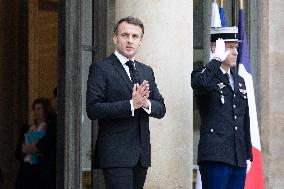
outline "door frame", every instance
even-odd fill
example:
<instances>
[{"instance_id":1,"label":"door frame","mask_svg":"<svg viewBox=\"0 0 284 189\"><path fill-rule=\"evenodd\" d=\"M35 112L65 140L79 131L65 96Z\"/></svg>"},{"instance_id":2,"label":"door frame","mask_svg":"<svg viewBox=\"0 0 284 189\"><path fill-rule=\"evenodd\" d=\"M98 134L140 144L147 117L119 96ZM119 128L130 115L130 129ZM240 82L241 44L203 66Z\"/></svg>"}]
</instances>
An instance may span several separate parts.
<instances>
[{"instance_id":1,"label":"door frame","mask_svg":"<svg viewBox=\"0 0 284 189\"><path fill-rule=\"evenodd\" d=\"M58 63L59 67L58 82L58 94L59 100L58 105L59 109L58 114L57 155L57 188L72 189L78 189L82 187L81 143L82 113L82 102L83 104L81 92L76 93L76 91L81 91L82 87L83 77L82 76L83 72L82 51L93 51L92 61L95 62L105 57L107 49L107 6L108 2L104 0L92 0L92 41L92 46L87 46L82 43L83 26L83 12L82 8L83 0L59 0L59 26ZM104 188L104 184L102 182L102 176L92 171L92 188ZM92 152L93 152L98 129L96 121L92 121Z\"/></svg>"},{"instance_id":2,"label":"door frame","mask_svg":"<svg viewBox=\"0 0 284 189\"><path fill-rule=\"evenodd\" d=\"M81 8L82 0L59 0L59 31L58 58L59 72L58 76L59 82L58 90L59 104L58 118L57 149L57 188L67 189L77 189L81 188L81 173L80 130L82 123L81 112L82 106L81 108L82 100L81 93L75 93L82 88L82 65L81 50L82 52L81 39Z\"/></svg>"}]
</instances>

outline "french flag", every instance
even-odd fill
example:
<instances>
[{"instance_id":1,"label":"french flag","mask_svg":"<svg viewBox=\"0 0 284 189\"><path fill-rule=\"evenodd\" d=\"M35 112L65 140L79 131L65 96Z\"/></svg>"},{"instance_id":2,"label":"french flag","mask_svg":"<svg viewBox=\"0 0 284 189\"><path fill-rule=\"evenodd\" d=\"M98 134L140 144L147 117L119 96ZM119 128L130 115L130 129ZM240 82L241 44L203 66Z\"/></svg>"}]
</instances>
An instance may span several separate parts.
<instances>
[{"instance_id":1,"label":"french flag","mask_svg":"<svg viewBox=\"0 0 284 189\"><path fill-rule=\"evenodd\" d=\"M251 167L248 173L246 178L245 189L264 189L264 179L262 163L261 147L257 116L255 101L255 97L254 90L252 75L252 70L249 58L249 54L247 46L247 39L245 29L245 17L244 12L242 8L240 8L239 15L239 21L238 26L239 38L241 41L238 48L238 74L244 78L246 85L248 97L249 110L250 118L250 126L252 146L253 160Z\"/></svg>"}]
</instances>

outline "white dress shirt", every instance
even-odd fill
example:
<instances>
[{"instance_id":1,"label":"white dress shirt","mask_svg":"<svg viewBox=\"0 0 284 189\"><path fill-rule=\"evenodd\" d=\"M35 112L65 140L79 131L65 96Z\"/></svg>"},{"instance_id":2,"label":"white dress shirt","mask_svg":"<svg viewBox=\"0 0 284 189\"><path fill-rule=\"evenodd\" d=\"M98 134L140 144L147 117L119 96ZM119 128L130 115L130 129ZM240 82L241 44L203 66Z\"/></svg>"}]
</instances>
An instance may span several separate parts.
<instances>
[{"instance_id":1,"label":"white dress shirt","mask_svg":"<svg viewBox=\"0 0 284 189\"><path fill-rule=\"evenodd\" d=\"M130 60L128 59L124 56L122 55L117 51L114 52L114 53L119 60L125 70L127 74L130 79L131 80L132 80L130 75L129 68L126 64L127 60L128 61ZM148 108L144 108L143 106L143 110L144 109L146 113L150 114L151 112L151 104L150 100L146 99L148 100L149 107ZM130 101L132 116L134 116L134 112L135 110L133 105L132 98ZM133 61L134 63L134 68L135 66L134 58L130 61Z\"/></svg>"}]
</instances>

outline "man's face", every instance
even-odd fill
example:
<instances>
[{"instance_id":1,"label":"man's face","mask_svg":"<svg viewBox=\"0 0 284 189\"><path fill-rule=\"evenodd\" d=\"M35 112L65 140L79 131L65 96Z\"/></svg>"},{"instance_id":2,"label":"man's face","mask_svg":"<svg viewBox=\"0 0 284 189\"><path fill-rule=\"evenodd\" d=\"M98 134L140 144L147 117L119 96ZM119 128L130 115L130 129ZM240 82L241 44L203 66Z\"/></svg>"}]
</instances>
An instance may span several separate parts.
<instances>
[{"instance_id":1,"label":"man's face","mask_svg":"<svg viewBox=\"0 0 284 189\"><path fill-rule=\"evenodd\" d=\"M224 65L225 63L228 67L232 67L236 66L237 60L238 51L237 50L238 46L238 42L225 42L225 47L226 51L229 51L229 53L227 57L224 61Z\"/></svg>"},{"instance_id":2,"label":"man's face","mask_svg":"<svg viewBox=\"0 0 284 189\"><path fill-rule=\"evenodd\" d=\"M114 44L116 45L116 50L121 54L126 57L126 58L131 59L134 57L138 50L142 42L142 29L138 26L131 24L130 24L126 22L122 22L118 27L117 32L113 37Z\"/></svg>"}]
</instances>

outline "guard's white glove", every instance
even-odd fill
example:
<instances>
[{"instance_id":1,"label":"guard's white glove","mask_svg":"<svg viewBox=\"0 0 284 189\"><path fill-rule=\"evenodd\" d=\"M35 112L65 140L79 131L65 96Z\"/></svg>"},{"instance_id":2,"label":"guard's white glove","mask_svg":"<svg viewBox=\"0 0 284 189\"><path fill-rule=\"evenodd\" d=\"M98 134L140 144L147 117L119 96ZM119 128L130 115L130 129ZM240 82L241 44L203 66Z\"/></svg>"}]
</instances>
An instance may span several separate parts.
<instances>
[{"instance_id":1,"label":"guard's white glove","mask_svg":"<svg viewBox=\"0 0 284 189\"><path fill-rule=\"evenodd\" d=\"M225 60L229 53L229 51L225 51L225 43L223 39L219 38L220 39L216 40L216 46L215 51L212 56L214 60L215 59L218 60L222 62Z\"/></svg>"},{"instance_id":2,"label":"guard's white glove","mask_svg":"<svg viewBox=\"0 0 284 189\"><path fill-rule=\"evenodd\" d=\"M247 168L246 167L246 172L247 174L250 170L251 166L251 161L250 160L246 160Z\"/></svg>"}]
</instances>

